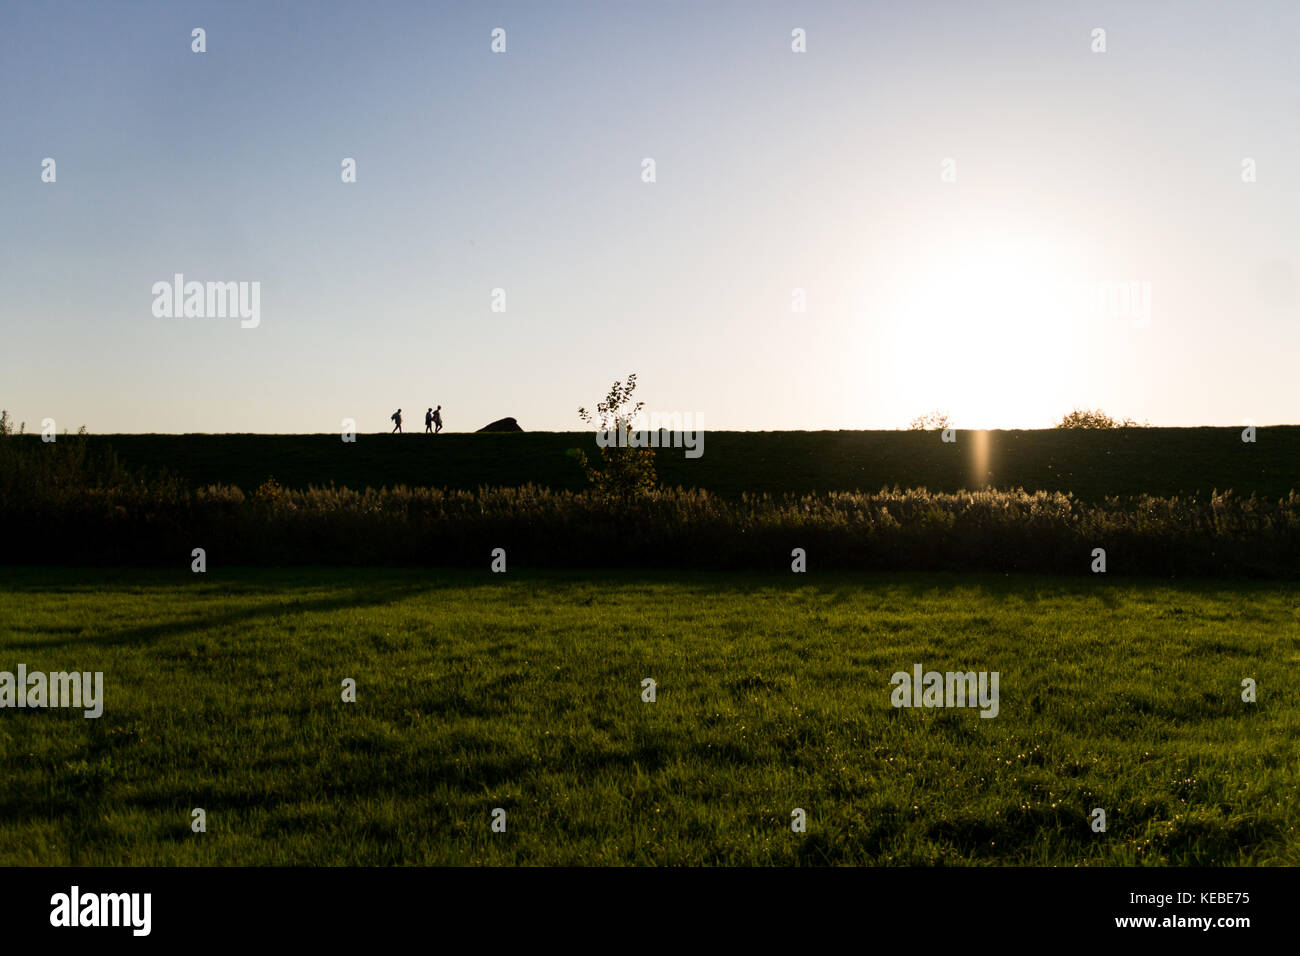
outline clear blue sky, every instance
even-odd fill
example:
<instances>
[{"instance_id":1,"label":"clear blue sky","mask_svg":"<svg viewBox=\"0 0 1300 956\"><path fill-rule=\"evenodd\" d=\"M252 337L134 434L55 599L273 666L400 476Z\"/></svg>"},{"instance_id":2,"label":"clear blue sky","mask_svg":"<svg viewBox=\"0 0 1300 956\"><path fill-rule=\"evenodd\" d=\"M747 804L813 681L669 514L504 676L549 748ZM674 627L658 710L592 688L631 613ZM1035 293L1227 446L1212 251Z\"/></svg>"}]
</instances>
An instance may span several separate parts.
<instances>
[{"instance_id":1,"label":"clear blue sky","mask_svg":"<svg viewBox=\"0 0 1300 956\"><path fill-rule=\"evenodd\" d=\"M7 3L0 10L0 404L32 426L45 417L94 432L336 431L345 416L376 432L399 405L412 423L439 402L453 432L511 414L528 430L579 428L576 406L594 404L614 379L636 370L649 409L698 413L707 429L892 428L937 405L965 427L1043 427L1077 404L1166 425L1300 422L1300 325L1300 3L1280 2L908 3L647 2L643 3ZM188 280L261 282L261 327L241 330L237 319L154 318L151 287L180 271ZM1075 309L1069 293L1149 282L1149 321ZM357 159L358 182L340 182L342 158ZM507 53L490 52L492 28L507 29ZM207 53L191 53L191 28L206 29ZM790 51L793 28L807 30L807 53ZM56 159L57 182L41 182L42 158ZM657 182L641 182L642 158L656 159ZM493 288L506 289L507 312L490 311ZM807 312L791 312L792 289L806 289ZM1091 51L1093 27L1106 29L1107 52ZM1245 157L1256 160L1257 182L1241 182ZM956 159L956 182L941 181L943 159Z\"/></svg>"}]
</instances>

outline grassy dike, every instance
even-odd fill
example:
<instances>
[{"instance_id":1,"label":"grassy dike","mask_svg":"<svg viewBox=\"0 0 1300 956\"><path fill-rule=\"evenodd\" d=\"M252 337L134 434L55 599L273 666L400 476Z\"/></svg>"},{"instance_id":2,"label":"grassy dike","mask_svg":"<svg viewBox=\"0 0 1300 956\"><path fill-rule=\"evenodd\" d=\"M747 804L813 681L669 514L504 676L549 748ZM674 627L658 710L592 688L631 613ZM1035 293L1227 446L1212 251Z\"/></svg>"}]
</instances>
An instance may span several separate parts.
<instances>
[{"instance_id":1,"label":"grassy dike","mask_svg":"<svg viewBox=\"0 0 1300 956\"><path fill-rule=\"evenodd\" d=\"M306 568L177 572L8 567L0 578L0 669L104 671L105 714L95 721L67 711L0 710L0 864L1095 864L1212 865L1300 864L1295 667L1300 658L1300 586L1284 583L1147 581L935 574L553 573ZM999 715L984 720L977 709L894 709L889 677L918 663L928 669L1000 672ZM190 832L193 807L207 810L207 833ZM807 833L790 832L793 808L807 810ZM1258 702L1242 703L1241 680L1257 680ZM340 701L343 678L357 680L356 703ZM493 808L507 810L507 832L491 831ZM1087 825L1095 807L1107 811L1106 833ZM657 681L657 701L641 701L644 677Z\"/></svg>"},{"instance_id":2,"label":"grassy dike","mask_svg":"<svg viewBox=\"0 0 1300 956\"><path fill-rule=\"evenodd\" d=\"M1173 428L1002 430L979 433L958 429L953 443L943 443L937 431L705 432L701 457L689 460L681 448L656 451L656 467L664 487L701 488L725 497L881 490L897 486L949 493L980 487L1070 492L1082 500L1098 501L1107 496L1205 496L1230 489L1242 497L1281 498L1300 486L1300 426L1260 427L1255 444L1242 442L1240 428ZM404 486L473 490L483 486L516 487L531 484L555 490L579 490L586 485L580 468L565 452L572 447L596 451L592 432L528 432L519 434L357 435L355 443L344 443L338 435L92 435L86 440L92 452L111 448L130 471L171 472L190 485L229 484L251 491L273 476L283 488L336 485L356 489ZM27 443L39 445L38 436L25 436Z\"/></svg>"}]
</instances>

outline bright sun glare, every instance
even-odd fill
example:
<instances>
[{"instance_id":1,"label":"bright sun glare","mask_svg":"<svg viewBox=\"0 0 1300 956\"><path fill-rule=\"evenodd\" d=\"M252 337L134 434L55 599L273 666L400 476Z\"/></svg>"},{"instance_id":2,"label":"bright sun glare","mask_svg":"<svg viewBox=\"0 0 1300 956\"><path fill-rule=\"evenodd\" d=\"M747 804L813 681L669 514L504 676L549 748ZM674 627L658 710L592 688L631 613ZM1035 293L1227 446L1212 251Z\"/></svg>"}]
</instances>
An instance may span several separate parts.
<instances>
[{"instance_id":1,"label":"bright sun glare","mask_svg":"<svg viewBox=\"0 0 1300 956\"><path fill-rule=\"evenodd\" d=\"M1079 286L1047 245L1033 240L998 238L962 243L960 249L945 249L904 271L895 285L884 315L894 392L918 413L935 408L947 410L961 428L1002 428L1046 425L1066 396L1067 375L1079 365L1079 352L1088 337L1081 335Z\"/></svg>"}]
</instances>

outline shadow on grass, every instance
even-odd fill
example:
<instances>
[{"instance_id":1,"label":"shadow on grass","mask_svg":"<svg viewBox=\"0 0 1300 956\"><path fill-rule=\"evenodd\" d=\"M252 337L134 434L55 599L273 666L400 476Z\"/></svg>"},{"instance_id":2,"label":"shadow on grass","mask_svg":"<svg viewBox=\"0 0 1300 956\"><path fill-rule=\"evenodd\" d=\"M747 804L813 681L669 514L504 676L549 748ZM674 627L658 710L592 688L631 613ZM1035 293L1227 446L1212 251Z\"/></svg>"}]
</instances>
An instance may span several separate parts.
<instances>
[{"instance_id":1,"label":"shadow on grass","mask_svg":"<svg viewBox=\"0 0 1300 956\"><path fill-rule=\"evenodd\" d=\"M266 592L268 600L251 607L206 614L181 620L171 620L104 632L89 639L99 646L152 644L164 639L212 629L236 628L264 618L289 614L326 613L339 610L372 607L396 603L428 590L425 586L410 583L382 587L354 588L342 594L311 600L284 601L275 596L284 593L285 588L269 588ZM25 651L48 650L85 645L87 638L39 641L0 641L0 645L6 650ZM37 626L21 628L27 631L40 631L48 633L50 629ZM232 593L247 596L249 591Z\"/></svg>"},{"instance_id":2,"label":"shadow on grass","mask_svg":"<svg viewBox=\"0 0 1300 956\"><path fill-rule=\"evenodd\" d=\"M89 638L79 636L87 629L52 625L8 623L0 610L0 625L11 631L69 636L63 640L0 640L6 651L31 651L83 645L88 639L99 645L147 644L214 628L236 628L264 618L288 614L315 613L389 605L431 592L472 588L519 592L519 598L585 606L599 600L612 586L621 589L669 587L701 600L746 595L760 600L774 593L811 595L839 604L867 592L881 592L900 607L969 590L999 599L1025 601L1078 597L1091 598L1109 609L1119 607L1124 591L1162 587L1179 593L1240 599L1250 591L1300 590L1300 583L1234 580L1072 577L946 572L783 574L737 572L512 570L507 574L439 568L403 568L228 568L200 577L188 572L121 569L20 568L0 582L0 597L12 595L14 608L26 597L102 594L127 591L146 600L169 601L188 595L187 617L107 631ZM260 599L254 606L193 615L206 602L216 605L225 598ZM287 593L342 586L347 590L325 596L285 601Z\"/></svg>"}]
</instances>

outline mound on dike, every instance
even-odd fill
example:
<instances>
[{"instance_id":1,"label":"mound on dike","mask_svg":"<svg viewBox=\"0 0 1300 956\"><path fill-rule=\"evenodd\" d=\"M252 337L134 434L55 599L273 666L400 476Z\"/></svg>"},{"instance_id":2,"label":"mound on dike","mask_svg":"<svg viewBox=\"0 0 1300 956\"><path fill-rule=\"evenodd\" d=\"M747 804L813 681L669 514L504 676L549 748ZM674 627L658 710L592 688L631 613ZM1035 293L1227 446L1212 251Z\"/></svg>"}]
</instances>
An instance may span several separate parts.
<instances>
[{"instance_id":1,"label":"mound on dike","mask_svg":"<svg viewBox=\"0 0 1300 956\"><path fill-rule=\"evenodd\" d=\"M523 432L516 419L512 417L507 417L495 421L477 430L479 432Z\"/></svg>"}]
</instances>

